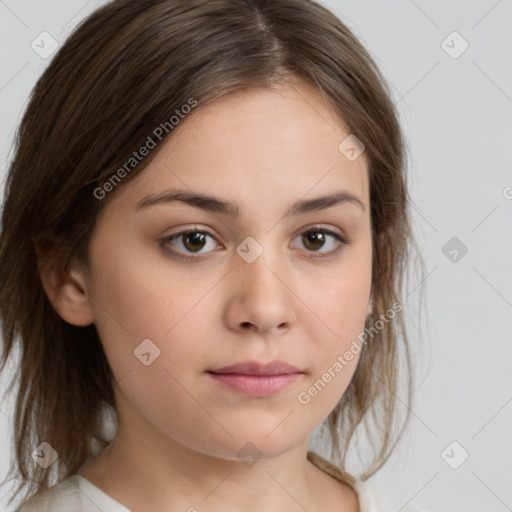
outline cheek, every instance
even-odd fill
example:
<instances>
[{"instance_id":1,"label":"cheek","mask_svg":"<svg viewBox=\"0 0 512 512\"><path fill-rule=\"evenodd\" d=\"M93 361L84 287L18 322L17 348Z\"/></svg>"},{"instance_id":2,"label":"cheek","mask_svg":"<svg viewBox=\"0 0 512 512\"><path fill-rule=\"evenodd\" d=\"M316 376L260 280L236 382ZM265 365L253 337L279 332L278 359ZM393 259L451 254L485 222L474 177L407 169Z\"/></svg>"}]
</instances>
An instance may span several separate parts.
<instances>
[{"instance_id":1,"label":"cheek","mask_svg":"<svg viewBox=\"0 0 512 512\"><path fill-rule=\"evenodd\" d=\"M303 290L304 303L308 306L309 311L304 310L302 318L309 336L314 363L312 373L306 385L302 389L303 394L297 397L300 404L306 405L319 414L327 415L337 403L350 383L358 363L362 349L361 334L364 332L371 286L371 252L365 251L358 252L354 251L336 275L331 275L323 282L319 280L320 287L306 286Z\"/></svg>"},{"instance_id":2,"label":"cheek","mask_svg":"<svg viewBox=\"0 0 512 512\"><path fill-rule=\"evenodd\" d=\"M96 252L92 254L97 264L94 270L94 281L92 285L92 305L97 322L105 330L111 326L115 331L122 332L123 338L128 334L134 341L157 334L160 336L172 326L173 319L170 314L167 318L165 311L173 311L173 304L166 303L176 294L171 293L179 284L169 276L168 284L163 281L164 271L153 261L149 261L147 254L139 245L133 244L126 250L121 250L121 245L130 245L128 240L110 240L105 235L102 241L97 241ZM110 339L109 335L104 339Z\"/></svg>"},{"instance_id":3,"label":"cheek","mask_svg":"<svg viewBox=\"0 0 512 512\"><path fill-rule=\"evenodd\" d=\"M363 330L368 310L368 305L371 288L371 255L364 251L353 252L339 268L336 272L330 273L323 278L308 281L303 288L301 296L305 304L310 310L309 314L304 313L303 318L308 322L310 331L315 323L322 334L315 339L323 342L327 354L334 349L340 350ZM326 353L319 347L318 354Z\"/></svg>"},{"instance_id":4,"label":"cheek","mask_svg":"<svg viewBox=\"0 0 512 512\"><path fill-rule=\"evenodd\" d=\"M115 376L118 379L143 365L138 356L150 352L145 358L156 361L150 365L165 367L171 372L183 370L183 362L194 360L200 364L206 353L205 347L197 346L196 340L207 340L205 333L207 322L209 300L205 294L214 287L217 278L205 276L193 276L177 271L171 271L171 266L144 265L144 256L132 253L122 258L115 255L109 256L110 266L105 259L96 272L94 286L91 292L96 327ZM141 384L151 392L152 385L143 373ZM206 321L197 322L198 317ZM162 378L170 378L166 373Z\"/></svg>"},{"instance_id":5,"label":"cheek","mask_svg":"<svg viewBox=\"0 0 512 512\"><path fill-rule=\"evenodd\" d=\"M208 425L201 435L206 446L209 437L226 435L214 422L208 423L210 417L195 400L197 375L207 364L208 351L207 321L198 322L198 318L206 319L211 302L200 299L205 293L205 281L179 285L180 276L167 273L164 283L160 273L153 267L153 273L126 263L111 269L104 286L96 291L110 311L98 305L96 325L117 384L115 392L122 395L117 401L121 413L134 426L143 418L163 434L192 445L187 436L194 436L200 425ZM139 430L144 433L145 425Z\"/></svg>"},{"instance_id":6,"label":"cheek","mask_svg":"<svg viewBox=\"0 0 512 512\"><path fill-rule=\"evenodd\" d=\"M300 410L309 418L322 421L326 418L339 402L350 383L358 364L361 352L363 348L359 336L364 330L366 311L367 295L363 294L359 297L340 292L329 294L330 308L326 309L324 315L326 327L321 327L325 335L310 336L311 342L312 365L310 374L297 394L296 401ZM315 326L318 330L318 320ZM312 325L310 332L313 332Z\"/></svg>"}]
</instances>

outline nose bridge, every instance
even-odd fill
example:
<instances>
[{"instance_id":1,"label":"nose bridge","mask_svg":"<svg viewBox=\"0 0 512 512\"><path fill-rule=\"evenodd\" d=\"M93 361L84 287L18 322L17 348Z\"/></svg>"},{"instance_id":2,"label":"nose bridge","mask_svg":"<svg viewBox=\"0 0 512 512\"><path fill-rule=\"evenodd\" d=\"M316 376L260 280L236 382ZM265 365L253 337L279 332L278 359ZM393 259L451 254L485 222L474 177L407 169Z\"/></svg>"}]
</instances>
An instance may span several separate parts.
<instances>
[{"instance_id":1,"label":"nose bridge","mask_svg":"<svg viewBox=\"0 0 512 512\"><path fill-rule=\"evenodd\" d=\"M234 294L231 298L236 314L236 325L251 323L260 330L267 330L285 324L289 324L293 318L293 313L290 288L286 284L289 273L286 268L285 254L277 247L269 248L271 237L265 237L266 247L253 240L246 240L247 246L242 242L237 250L242 255L236 265L236 271L232 274L235 281ZM258 255L252 260L246 256L253 251L259 251ZM240 252L243 248L247 252Z\"/></svg>"},{"instance_id":2,"label":"nose bridge","mask_svg":"<svg viewBox=\"0 0 512 512\"><path fill-rule=\"evenodd\" d=\"M284 254L280 254L279 248L275 247L271 248L271 236L265 238L265 246L259 244L254 240L248 240L245 246L240 247L240 252L244 249L249 248L249 254L253 251L253 257L256 256L253 260L242 257L243 261L239 261L238 272L241 278L247 285L247 290L256 295L262 294L266 297L270 291L272 296L281 295L284 291L282 289L284 285L277 275L282 274L286 274L284 263L283 265ZM259 247L255 246L256 243Z\"/></svg>"}]
</instances>

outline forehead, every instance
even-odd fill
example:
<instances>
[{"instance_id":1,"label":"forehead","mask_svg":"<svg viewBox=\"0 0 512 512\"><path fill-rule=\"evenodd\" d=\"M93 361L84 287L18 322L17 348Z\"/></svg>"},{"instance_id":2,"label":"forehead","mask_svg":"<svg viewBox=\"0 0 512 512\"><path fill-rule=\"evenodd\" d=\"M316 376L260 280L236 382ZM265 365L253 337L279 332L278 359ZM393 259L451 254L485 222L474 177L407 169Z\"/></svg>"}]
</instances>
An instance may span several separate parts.
<instances>
[{"instance_id":1,"label":"forehead","mask_svg":"<svg viewBox=\"0 0 512 512\"><path fill-rule=\"evenodd\" d=\"M343 120L330 109L323 96L309 85L300 84L295 86L284 85L274 90L256 90L244 91L224 97L204 107L199 103L196 109L182 119L169 138L163 142L151 164L132 181L123 192L124 200L132 204L136 203L142 195L161 191L167 188L178 188L236 199L239 203L270 195L274 201L281 196L286 203L308 194L312 196L328 193L333 190L345 189L357 196L367 205L368 199L368 183L367 162L365 153L352 162L339 150L339 145L350 134Z\"/></svg>"}]
</instances>

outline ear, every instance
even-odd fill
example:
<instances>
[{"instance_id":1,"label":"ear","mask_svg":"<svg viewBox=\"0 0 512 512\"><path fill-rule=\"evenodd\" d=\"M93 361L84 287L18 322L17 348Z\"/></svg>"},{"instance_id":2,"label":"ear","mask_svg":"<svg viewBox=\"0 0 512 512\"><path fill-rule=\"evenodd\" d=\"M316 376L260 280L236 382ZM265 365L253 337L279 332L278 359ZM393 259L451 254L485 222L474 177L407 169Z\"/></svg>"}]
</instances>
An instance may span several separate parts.
<instances>
[{"instance_id":1,"label":"ear","mask_svg":"<svg viewBox=\"0 0 512 512\"><path fill-rule=\"evenodd\" d=\"M63 257L54 256L47 259L48 246L38 245L36 250L38 257L39 274L44 289L49 300L60 317L70 324L78 326L86 326L92 324L94 320L87 290L87 283L85 270L76 259L72 259L68 267L65 266Z\"/></svg>"}]
</instances>

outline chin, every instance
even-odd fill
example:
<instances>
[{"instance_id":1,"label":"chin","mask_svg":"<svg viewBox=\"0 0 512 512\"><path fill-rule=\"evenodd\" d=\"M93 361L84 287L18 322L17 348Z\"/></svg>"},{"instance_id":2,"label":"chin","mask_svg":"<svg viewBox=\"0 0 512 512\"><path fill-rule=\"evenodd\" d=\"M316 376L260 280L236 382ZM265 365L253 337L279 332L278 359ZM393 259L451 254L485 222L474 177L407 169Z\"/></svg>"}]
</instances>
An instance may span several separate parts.
<instances>
[{"instance_id":1,"label":"chin","mask_svg":"<svg viewBox=\"0 0 512 512\"><path fill-rule=\"evenodd\" d=\"M253 460L268 459L272 459L280 456L288 452L307 439L308 432L301 435L292 425L284 428L279 427L273 431L268 429L261 430L253 428L240 429L238 431L230 430L234 438L227 438L224 436L222 440L214 440L210 439L211 444L205 447L209 455L227 460L239 460L242 462L247 459ZM279 423L275 422L274 428Z\"/></svg>"}]
</instances>

